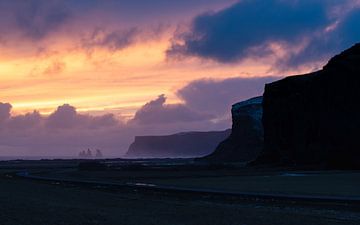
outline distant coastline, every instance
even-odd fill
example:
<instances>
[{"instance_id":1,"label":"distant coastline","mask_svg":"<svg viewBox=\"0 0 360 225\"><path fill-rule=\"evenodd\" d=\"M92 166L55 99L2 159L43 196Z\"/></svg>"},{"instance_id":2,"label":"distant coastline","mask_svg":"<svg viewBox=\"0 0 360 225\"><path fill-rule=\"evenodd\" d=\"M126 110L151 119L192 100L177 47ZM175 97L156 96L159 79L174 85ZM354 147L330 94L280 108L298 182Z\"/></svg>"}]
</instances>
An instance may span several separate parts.
<instances>
[{"instance_id":1,"label":"distant coastline","mask_svg":"<svg viewBox=\"0 0 360 225\"><path fill-rule=\"evenodd\" d=\"M63 160L80 159L82 159L77 156L0 156L0 161L18 160L54 160L56 159ZM105 158L108 159L113 159L121 157L119 156L109 156ZM96 159L95 157L94 159Z\"/></svg>"},{"instance_id":2,"label":"distant coastline","mask_svg":"<svg viewBox=\"0 0 360 225\"><path fill-rule=\"evenodd\" d=\"M58 159L75 159L79 157L73 156L0 156L0 161L18 160L44 160L49 159L47 160Z\"/></svg>"}]
</instances>

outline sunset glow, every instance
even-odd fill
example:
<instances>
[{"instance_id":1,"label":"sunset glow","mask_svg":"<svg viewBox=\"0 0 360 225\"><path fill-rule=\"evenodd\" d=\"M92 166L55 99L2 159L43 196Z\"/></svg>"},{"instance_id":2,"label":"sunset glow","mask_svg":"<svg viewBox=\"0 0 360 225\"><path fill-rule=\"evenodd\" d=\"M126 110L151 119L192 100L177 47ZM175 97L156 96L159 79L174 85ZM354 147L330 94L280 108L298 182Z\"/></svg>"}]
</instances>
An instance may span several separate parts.
<instances>
[{"instance_id":1,"label":"sunset glow","mask_svg":"<svg viewBox=\"0 0 360 225\"><path fill-rule=\"evenodd\" d=\"M194 130L219 130L231 127L230 106L235 103L262 94L265 84L289 75L311 72L322 67L334 52L338 52L354 43L352 26L357 23L358 2L348 1L344 4L329 5L325 0L315 4L295 2L291 4L275 0L270 2L225 0L174 1L156 0L151 3L139 0L103 1L65 1L51 0L9 1L0 1L0 12L3 18L0 22L0 28L7 31L0 34L0 112L3 117L3 135L13 135L0 145L4 149L21 149L23 155L36 150L40 154L55 154L51 147L68 149L66 154L71 154L85 147L87 141L93 145L98 145L112 154L122 154L136 135L170 133ZM61 119L75 125L64 128L46 126L54 115L59 114ZM67 142L71 133L78 135L84 143L77 140ZM263 18L256 17L257 10L262 10ZM340 32L344 35L340 42L337 38ZM92 137L107 137L97 141ZM12 154L14 150L7 150L4 154ZM53 141L46 144L42 139ZM339 13L340 8L345 14Z\"/></svg>"},{"instance_id":2,"label":"sunset glow","mask_svg":"<svg viewBox=\"0 0 360 225\"><path fill-rule=\"evenodd\" d=\"M181 61L168 60L165 53L170 45L171 36L166 33L161 38L138 43L121 50L95 49L89 52L85 49L77 48L70 49L76 44L66 40L50 48L54 48L41 53L24 57L20 55L4 56L0 69L1 77L2 101L11 102L15 113L31 112L35 109L42 113L47 114L54 110L59 104L68 103L77 107L79 111L87 111L116 110L121 114L132 115L137 108L158 95L163 93L168 96L168 103L180 102L174 94L175 91L193 80L204 78L224 79L224 78L240 76L240 77L265 76L271 74L269 66L264 63L251 63L222 65L214 62L206 62L195 58Z\"/></svg>"}]
</instances>

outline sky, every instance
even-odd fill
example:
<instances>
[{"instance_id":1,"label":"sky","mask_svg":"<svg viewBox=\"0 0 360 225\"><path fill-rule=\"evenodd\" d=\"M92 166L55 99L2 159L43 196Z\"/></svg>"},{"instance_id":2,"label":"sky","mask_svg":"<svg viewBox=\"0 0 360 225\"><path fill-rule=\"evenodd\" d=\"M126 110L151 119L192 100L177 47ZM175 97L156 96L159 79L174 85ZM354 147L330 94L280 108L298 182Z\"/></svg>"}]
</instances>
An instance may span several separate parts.
<instances>
[{"instance_id":1,"label":"sky","mask_svg":"<svg viewBox=\"0 0 360 225\"><path fill-rule=\"evenodd\" d=\"M99 148L108 156L122 156L136 135L154 135L196 130L201 131L226 129L231 127L230 109L232 104L262 94L264 84L294 74L301 74L320 69L334 55L360 41L360 0L317 0L313 1L287 0L176 0L172 1L164 0L0 0L0 30L0 151L0 155L76 156L79 151L89 148Z\"/></svg>"}]
</instances>

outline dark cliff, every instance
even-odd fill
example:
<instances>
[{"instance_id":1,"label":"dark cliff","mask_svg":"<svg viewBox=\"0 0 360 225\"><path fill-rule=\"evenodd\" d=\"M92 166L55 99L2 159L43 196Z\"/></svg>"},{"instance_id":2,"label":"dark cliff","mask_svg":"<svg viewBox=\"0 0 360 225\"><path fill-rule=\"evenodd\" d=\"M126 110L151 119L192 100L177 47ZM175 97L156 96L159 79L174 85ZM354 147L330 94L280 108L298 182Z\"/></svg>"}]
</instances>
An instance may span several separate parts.
<instances>
[{"instance_id":1,"label":"dark cliff","mask_svg":"<svg viewBox=\"0 0 360 225\"><path fill-rule=\"evenodd\" d=\"M211 153L216 147L220 142L227 138L230 134L231 130L226 130L224 131L198 132L187 132L164 136L139 136L135 137L135 141L131 144L125 156L127 157L148 158L156 158L179 157L198 157L206 155Z\"/></svg>"},{"instance_id":2,"label":"dark cliff","mask_svg":"<svg viewBox=\"0 0 360 225\"><path fill-rule=\"evenodd\" d=\"M315 165L325 168L360 168L360 141L358 140L360 133L359 101L360 97L360 43L351 48L332 58L322 70L305 75L294 76L266 85L263 103L263 111L264 141L265 147L263 152L254 164L261 164L268 163L292 166Z\"/></svg>"},{"instance_id":3,"label":"dark cliff","mask_svg":"<svg viewBox=\"0 0 360 225\"><path fill-rule=\"evenodd\" d=\"M263 129L261 120L262 116L262 97L257 97L233 105L231 110L232 114L232 120L233 122L231 135L227 139L220 143L213 153L203 158L205 160L215 162L243 162L253 160L256 158L263 147Z\"/></svg>"}]
</instances>

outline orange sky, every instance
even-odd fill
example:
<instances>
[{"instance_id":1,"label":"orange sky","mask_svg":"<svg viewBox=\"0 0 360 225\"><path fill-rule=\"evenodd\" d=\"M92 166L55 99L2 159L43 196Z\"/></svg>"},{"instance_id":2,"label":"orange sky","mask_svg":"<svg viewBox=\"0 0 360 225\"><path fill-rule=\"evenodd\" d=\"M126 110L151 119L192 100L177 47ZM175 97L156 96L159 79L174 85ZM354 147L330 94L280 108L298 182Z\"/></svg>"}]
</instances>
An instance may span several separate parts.
<instances>
[{"instance_id":1,"label":"orange sky","mask_svg":"<svg viewBox=\"0 0 360 225\"><path fill-rule=\"evenodd\" d=\"M166 32L159 38L136 43L120 50L115 51L102 48L96 48L90 53L82 48L77 47L70 39L60 38L45 52L34 54L25 55L19 50L12 52L3 48L3 52L10 52L1 56L0 73L0 87L2 91L2 102L10 102L13 106L14 113L28 112L35 109L45 114L51 112L59 105L66 103L76 106L79 111L89 111L93 113L110 112L115 112L127 117L131 116L141 105L160 94L167 94L169 103L179 101L174 94L176 90L192 80L203 78L209 78L220 79L229 77L240 76L246 77L250 76L267 75L271 73L265 63L246 62L239 64L233 64L225 65L193 58L179 61L166 59L166 51L170 45L171 31Z\"/></svg>"},{"instance_id":2,"label":"orange sky","mask_svg":"<svg viewBox=\"0 0 360 225\"><path fill-rule=\"evenodd\" d=\"M148 18L142 14L144 21L136 21L129 13L127 22L123 22L116 11L112 14L93 10L76 17L71 16L72 23L65 21L64 27L60 26L39 37L25 37L19 31L10 29L8 36L0 40L0 80L1 102L10 102L13 107L13 115L38 110L44 114L50 114L57 106L67 103L73 105L80 111L85 111L94 114L100 114L111 112L122 117L131 118L136 110L142 105L161 94L165 94L168 98L167 103L174 103L180 101L175 94L177 90L193 80L205 78L222 79L232 77L283 76L289 74L310 71L308 67L297 71L275 72L271 66L276 59L272 58L251 59L234 63L221 63L209 60L192 57L169 60L166 56L166 52L171 45L176 32L183 27L187 27L192 18L205 10L222 8L234 2L233 0L215 1L211 4L199 3L199 8L180 12L175 8L172 17L168 15L158 15L154 16L154 21L147 22ZM126 30L136 24L135 34L132 40L122 46L107 46L100 43L105 40L106 35ZM281 57L285 49L273 42L270 46ZM173 19L168 21L162 21L160 25L156 18L163 20L163 16ZM46 30L42 22L36 28ZM186 1L185 7L191 7L192 3ZM96 32L98 26L103 27Z\"/></svg>"},{"instance_id":3,"label":"orange sky","mask_svg":"<svg viewBox=\"0 0 360 225\"><path fill-rule=\"evenodd\" d=\"M71 156L88 147L101 148L107 156L123 154L135 136L167 134L188 131L200 131L228 129L231 125L231 104L260 95L265 82L271 82L288 75L305 73L321 68L330 57L358 41L360 33L356 29L360 17L358 1L346 0L333 5L325 1L250 1L228 0L183 0L179 1L159 0L148 1L144 0L36 0L22 1L6 0L0 2L0 31L0 83L1 96L0 101L0 155L56 155L60 152ZM264 14L258 17L260 11Z\"/></svg>"}]
</instances>

